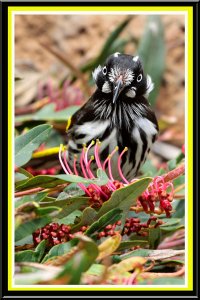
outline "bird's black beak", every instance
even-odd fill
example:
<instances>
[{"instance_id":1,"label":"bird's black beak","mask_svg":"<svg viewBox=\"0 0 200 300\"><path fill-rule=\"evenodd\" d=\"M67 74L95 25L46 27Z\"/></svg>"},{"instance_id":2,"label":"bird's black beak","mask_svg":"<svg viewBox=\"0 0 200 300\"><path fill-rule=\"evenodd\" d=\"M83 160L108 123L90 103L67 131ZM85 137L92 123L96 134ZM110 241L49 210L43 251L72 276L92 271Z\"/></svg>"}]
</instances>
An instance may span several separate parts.
<instances>
[{"instance_id":1,"label":"bird's black beak","mask_svg":"<svg viewBox=\"0 0 200 300\"><path fill-rule=\"evenodd\" d=\"M120 76L114 84L113 100L113 102L114 104L117 99L121 90L123 85L122 76Z\"/></svg>"}]
</instances>

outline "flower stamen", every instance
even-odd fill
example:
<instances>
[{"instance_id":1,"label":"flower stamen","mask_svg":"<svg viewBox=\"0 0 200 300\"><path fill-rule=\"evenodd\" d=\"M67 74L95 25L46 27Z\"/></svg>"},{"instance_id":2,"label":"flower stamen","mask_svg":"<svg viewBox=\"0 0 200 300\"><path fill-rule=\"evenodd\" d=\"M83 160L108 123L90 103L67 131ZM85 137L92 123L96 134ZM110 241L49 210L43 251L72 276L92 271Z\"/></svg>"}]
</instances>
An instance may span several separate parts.
<instances>
[{"instance_id":1,"label":"flower stamen","mask_svg":"<svg viewBox=\"0 0 200 300\"><path fill-rule=\"evenodd\" d=\"M119 156L118 161L118 170L119 174L123 181L127 184L129 184L129 182L124 176L121 169L121 159L124 153L128 151L128 147L125 147L124 149Z\"/></svg>"}]
</instances>

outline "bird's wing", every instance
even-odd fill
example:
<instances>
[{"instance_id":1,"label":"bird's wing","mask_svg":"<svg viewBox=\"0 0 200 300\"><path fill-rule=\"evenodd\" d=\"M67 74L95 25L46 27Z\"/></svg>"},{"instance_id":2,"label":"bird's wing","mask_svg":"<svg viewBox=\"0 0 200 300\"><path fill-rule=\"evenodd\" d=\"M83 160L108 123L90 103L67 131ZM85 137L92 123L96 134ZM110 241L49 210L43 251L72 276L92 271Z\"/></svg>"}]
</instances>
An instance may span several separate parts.
<instances>
[{"instance_id":1,"label":"bird's wing","mask_svg":"<svg viewBox=\"0 0 200 300\"><path fill-rule=\"evenodd\" d=\"M66 128L67 140L71 139L75 130L75 125L77 126L82 124L93 120L95 116L94 115L94 109L92 96L84 105L69 118L68 119Z\"/></svg>"}]
</instances>

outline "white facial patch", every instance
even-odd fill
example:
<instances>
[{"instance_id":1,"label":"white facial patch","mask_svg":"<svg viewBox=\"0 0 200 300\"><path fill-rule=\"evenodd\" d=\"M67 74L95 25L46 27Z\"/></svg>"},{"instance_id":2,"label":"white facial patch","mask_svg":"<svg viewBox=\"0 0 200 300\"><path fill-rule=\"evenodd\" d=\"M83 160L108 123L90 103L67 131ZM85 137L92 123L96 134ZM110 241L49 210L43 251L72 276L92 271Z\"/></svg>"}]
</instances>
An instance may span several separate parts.
<instances>
[{"instance_id":1,"label":"white facial patch","mask_svg":"<svg viewBox=\"0 0 200 300\"><path fill-rule=\"evenodd\" d=\"M120 54L121 53L118 52L114 53L114 57L118 57Z\"/></svg>"},{"instance_id":2,"label":"white facial patch","mask_svg":"<svg viewBox=\"0 0 200 300\"><path fill-rule=\"evenodd\" d=\"M95 82L96 82L98 75L101 71L102 69L103 68L99 65L92 73L93 78Z\"/></svg>"},{"instance_id":3,"label":"white facial patch","mask_svg":"<svg viewBox=\"0 0 200 300\"><path fill-rule=\"evenodd\" d=\"M139 56L135 56L133 59L134 62L137 62L139 58Z\"/></svg>"},{"instance_id":4,"label":"white facial patch","mask_svg":"<svg viewBox=\"0 0 200 300\"><path fill-rule=\"evenodd\" d=\"M146 91L144 95L146 97L148 97L150 92L152 91L154 87L154 83L153 83L151 78L148 74L147 76L147 80Z\"/></svg>"},{"instance_id":5,"label":"white facial patch","mask_svg":"<svg viewBox=\"0 0 200 300\"><path fill-rule=\"evenodd\" d=\"M105 82L102 87L102 92L105 93L110 93L111 91L111 89L108 81L105 81Z\"/></svg>"},{"instance_id":6,"label":"white facial patch","mask_svg":"<svg viewBox=\"0 0 200 300\"><path fill-rule=\"evenodd\" d=\"M130 88L126 94L126 96L130 98L134 98L136 95L136 93L134 89L132 87L131 90Z\"/></svg>"},{"instance_id":7,"label":"white facial patch","mask_svg":"<svg viewBox=\"0 0 200 300\"><path fill-rule=\"evenodd\" d=\"M129 69L128 68L125 72L121 70L117 65L116 67L112 68L111 69L109 75L108 73L109 79L112 83L113 82L122 75L124 84L127 86L130 85L134 78L134 73Z\"/></svg>"}]
</instances>

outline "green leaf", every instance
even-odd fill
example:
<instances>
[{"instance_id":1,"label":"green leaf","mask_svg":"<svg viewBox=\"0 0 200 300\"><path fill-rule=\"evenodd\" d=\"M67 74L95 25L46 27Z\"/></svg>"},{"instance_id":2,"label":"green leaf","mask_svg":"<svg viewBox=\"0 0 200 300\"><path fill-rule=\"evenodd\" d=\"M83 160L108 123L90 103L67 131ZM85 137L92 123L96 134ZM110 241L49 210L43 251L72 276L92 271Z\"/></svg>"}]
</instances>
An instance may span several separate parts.
<instances>
[{"instance_id":1,"label":"green leaf","mask_svg":"<svg viewBox=\"0 0 200 300\"><path fill-rule=\"evenodd\" d=\"M182 152L177 156L176 160L176 164L179 164L185 157L185 156Z\"/></svg>"},{"instance_id":2,"label":"green leaf","mask_svg":"<svg viewBox=\"0 0 200 300\"><path fill-rule=\"evenodd\" d=\"M152 251L153 250L145 249L136 249L138 250L134 250L128 253L121 255L120 257L121 261L123 259L131 258L130 257L134 256L141 257L139 256L144 257L148 257L149 255Z\"/></svg>"},{"instance_id":3,"label":"green leaf","mask_svg":"<svg viewBox=\"0 0 200 300\"><path fill-rule=\"evenodd\" d=\"M47 197L48 193L49 192L40 192L34 196L33 197L34 202L41 202L42 201Z\"/></svg>"},{"instance_id":4,"label":"green leaf","mask_svg":"<svg viewBox=\"0 0 200 300\"><path fill-rule=\"evenodd\" d=\"M68 284L79 284L82 274L88 270L89 268L94 262L98 255L98 250L97 246L92 239L89 238L83 235L76 235L76 237L80 240L81 244L80 250L73 255L70 259L65 265L63 269L57 277L57 278L68 277Z\"/></svg>"},{"instance_id":5,"label":"green leaf","mask_svg":"<svg viewBox=\"0 0 200 300\"><path fill-rule=\"evenodd\" d=\"M184 220L182 219L176 218L173 218L169 219L162 219L167 222L163 224L159 227L162 233L165 232L170 232L175 231L179 229L184 228Z\"/></svg>"},{"instance_id":6,"label":"green leaf","mask_svg":"<svg viewBox=\"0 0 200 300\"><path fill-rule=\"evenodd\" d=\"M175 169L177 164L176 163L176 159L170 159L172 160L168 161L167 165L169 169L170 172L172 170Z\"/></svg>"},{"instance_id":7,"label":"green leaf","mask_svg":"<svg viewBox=\"0 0 200 300\"><path fill-rule=\"evenodd\" d=\"M34 176L26 170L20 167L17 169L17 172L22 174L26 176L27 178L31 178Z\"/></svg>"},{"instance_id":8,"label":"green leaf","mask_svg":"<svg viewBox=\"0 0 200 300\"><path fill-rule=\"evenodd\" d=\"M15 201L15 208L17 208L23 204L25 203L32 202L36 202L36 203L41 201L46 197L47 193L46 192L43 192L39 193L35 195L26 195L19 199L20 200Z\"/></svg>"},{"instance_id":9,"label":"green leaf","mask_svg":"<svg viewBox=\"0 0 200 300\"><path fill-rule=\"evenodd\" d=\"M74 114L80 107L78 106L71 106L65 109L59 111L55 111L55 104L53 103L51 103L46 105L34 114L30 114L19 116L16 117L15 120L17 122L34 121L64 121L66 122L68 118Z\"/></svg>"},{"instance_id":10,"label":"green leaf","mask_svg":"<svg viewBox=\"0 0 200 300\"><path fill-rule=\"evenodd\" d=\"M15 202L15 208L17 208L24 204L25 203L32 202L33 200L31 196L30 195L27 195L23 196L23 197L16 201Z\"/></svg>"},{"instance_id":11,"label":"green leaf","mask_svg":"<svg viewBox=\"0 0 200 300\"><path fill-rule=\"evenodd\" d=\"M17 188L19 190L29 189L37 187L51 188L56 186L67 182L74 183L82 183L89 184L91 183L99 185L104 185L108 182L108 178L106 174L102 169L98 169L97 172L97 178L93 179L86 179L82 177L74 175L67 174L55 175L39 175L32 178L28 180L23 184L22 185L18 185Z\"/></svg>"},{"instance_id":12,"label":"green leaf","mask_svg":"<svg viewBox=\"0 0 200 300\"><path fill-rule=\"evenodd\" d=\"M136 240L132 241L128 240L130 241L125 241L121 242L118 248L117 247L117 251L121 251L125 250L130 249L135 246L137 246L144 247L148 245L148 241L146 240Z\"/></svg>"},{"instance_id":13,"label":"green leaf","mask_svg":"<svg viewBox=\"0 0 200 300\"><path fill-rule=\"evenodd\" d=\"M61 208L54 206L51 206L47 207L43 207L45 208L40 207L35 209L35 211L38 217L39 216L43 216L48 214L52 214L50 213L57 211L61 211Z\"/></svg>"},{"instance_id":14,"label":"green leaf","mask_svg":"<svg viewBox=\"0 0 200 300\"><path fill-rule=\"evenodd\" d=\"M50 188L54 187L60 184L66 183L66 181L62 179L60 179L54 176L48 175L38 175L28 180L20 185L18 184L16 187L16 189L20 191L23 190L35 188L37 187ZM64 174L63 176L65 176ZM66 176L68 176L67 174Z\"/></svg>"},{"instance_id":15,"label":"green leaf","mask_svg":"<svg viewBox=\"0 0 200 300\"><path fill-rule=\"evenodd\" d=\"M45 147L46 149L56 147L58 147L58 145L63 144L65 143L65 139L57 130L53 129L52 130L48 138L45 143Z\"/></svg>"},{"instance_id":16,"label":"green leaf","mask_svg":"<svg viewBox=\"0 0 200 300\"><path fill-rule=\"evenodd\" d=\"M35 150L47 139L52 127L51 125L43 124L45 125L40 125L33 128L26 133L15 138L15 165L19 167L25 164L31 159L33 151Z\"/></svg>"},{"instance_id":17,"label":"green leaf","mask_svg":"<svg viewBox=\"0 0 200 300\"><path fill-rule=\"evenodd\" d=\"M46 240L42 240L38 245L35 250L28 250L22 251L15 253L15 261L18 262L40 262L44 254L46 245Z\"/></svg>"},{"instance_id":18,"label":"green leaf","mask_svg":"<svg viewBox=\"0 0 200 300\"><path fill-rule=\"evenodd\" d=\"M57 207L62 208L61 212L55 217L61 219L66 217L76 210L82 208L80 207L87 205L88 203L88 199L90 198L84 197L72 197L74 198L69 198L65 200L59 200L52 202L53 201L47 202L40 202L40 206L43 207L48 207L54 205Z\"/></svg>"},{"instance_id":19,"label":"green leaf","mask_svg":"<svg viewBox=\"0 0 200 300\"><path fill-rule=\"evenodd\" d=\"M66 200L55 201L54 204L57 206L62 208L62 211L60 212L56 215L56 218L61 219L69 215L74 211L81 208L81 207L86 205L88 202L88 198L84 197L73 197L75 198L70 198ZM42 204L41 202L41 206L48 205L46 204Z\"/></svg>"},{"instance_id":20,"label":"green leaf","mask_svg":"<svg viewBox=\"0 0 200 300\"><path fill-rule=\"evenodd\" d=\"M121 209L117 208L114 208L106 213L102 216L95 222L89 227L85 233L88 235L92 235L92 234L103 230L107 225L112 224L113 224L120 219L120 217Z\"/></svg>"},{"instance_id":21,"label":"green leaf","mask_svg":"<svg viewBox=\"0 0 200 300\"><path fill-rule=\"evenodd\" d=\"M22 239L18 241L15 241L15 246L21 246L27 244L32 244L33 243L33 239L32 234L29 234L29 235Z\"/></svg>"},{"instance_id":22,"label":"green leaf","mask_svg":"<svg viewBox=\"0 0 200 300\"><path fill-rule=\"evenodd\" d=\"M72 213L65 217L61 219L59 219L58 218L57 223L62 224L68 225L70 224L74 224L74 223L76 219L81 217L83 213L81 212L83 211L77 210L73 211Z\"/></svg>"},{"instance_id":23,"label":"green leaf","mask_svg":"<svg viewBox=\"0 0 200 300\"><path fill-rule=\"evenodd\" d=\"M149 235L148 237L149 241L149 245L150 249L154 249L159 245L161 238L161 232L159 227L155 228L150 228L149 231Z\"/></svg>"},{"instance_id":24,"label":"green leaf","mask_svg":"<svg viewBox=\"0 0 200 300\"><path fill-rule=\"evenodd\" d=\"M97 218L97 213L94 209L90 207L86 207L83 211L83 213L81 219L79 223L73 226L72 227L72 233L76 232L77 231L83 226L92 224Z\"/></svg>"},{"instance_id":25,"label":"green leaf","mask_svg":"<svg viewBox=\"0 0 200 300\"><path fill-rule=\"evenodd\" d=\"M126 217L129 211L130 207L136 204L136 201L139 195L141 195L143 191L147 188L152 179L150 178L142 178L144 179L137 180L137 181L117 190L112 194L110 199L103 204L98 213L97 218L99 218L106 213L111 210L115 208L119 208L123 211L121 228L123 228L125 220Z\"/></svg>"},{"instance_id":26,"label":"green leaf","mask_svg":"<svg viewBox=\"0 0 200 300\"><path fill-rule=\"evenodd\" d=\"M79 239L72 239L71 241L53 246L48 253L47 253L42 261L42 263L43 263L50 259L54 257L61 256L67 253L77 244L78 240Z\"/></svg>"},{"instance_id":27,"label":"green leaf","mask_svg":"<svg viewBox=\"0 0 200 300\"><path fill-rule=\"evenodd\" d=\"M85 197L71 197L73 198L69 198L64 200L57 200L53 202L52 201L48 202L41 202L40 205L42 207L48 207L54 205L58 207L65 208L66 208L75 202L79 202L81 203L77 205L80 205L87 204L87 202L89 198Z\"/></svg>"},{"instance_id":28,"label":"green leaf","mask_svg":"<svg viewBox=\"0 0 200 300\"><path fill-rule=\"evenodd\" d=\"M94 275L99 277L104 272L106 267L104 265L100 264L93 264L86 272L86 274L90 275Z\"/></svg>"},{"instance_id":29,"label":"green leaf","mask_svg":"<svg viewBox=\"0 0 200 300\"><path fill-rule=\"evenodd\" d=\"M118 232L116 235L106 238L98 247L99 254L98 255L97 260L101 260L109 256L119 247L122 237Z\"/></svg>"},{"instance_id":30,"label":"green leaf","mask_svg":"<svg viewBox=\"0 0 200 300\"><path fill-rule=\"evenodd\" d=\"M150 75L154 84L154 90L150 93L149 100L152 105L154 105L159 92L161 82L163 74L165 67L165 43L164 39L163 26L161 18L159 15L150 15L148 18L144 34L139 43L138 50L138 54L142 60L144 67L145 73Z\"/></svg>"},{"instance_id":31,"label":"green leaf","mask_svg":"<svg viewBox=\"0 0 200 300\"><path fill-rule=\"evenodd\" d=\"M85 193L76 183L72 183L70 184L58 195L57 200L62 200L66 199L70 197L81 196L85 194Z\"/></svg>"},{"instance_id":32,"label":"green leaf","mask_svg":"<svg viewBox=\"0 0 200 300\"><path fill-rule=\"evenodd\" d=\"M157 169L153 164L151 160L146 160L146 162L142 165L141 170L143 174L142 178L143 177L154 177L156 174L158 170Z\"/></svg>"},{"instance_id":33,"label":"green leaf","mask_svg":"<svg viewBox=\"0 0 200 300\"><path fill-rule=\"evenodd\" d=\"M19 225L15 231L15 241L18 241L33 233L35 230L51 222L51 218L46 216L45 217L36 219L31 221L29 221Z\"/></svg>"},{"instance_id":34,"label":"green leaf","mask_svg":"<svg viewBox=\"0 0 200 300\"><path fill-rule=\"evenodd\" d=\"M173 217L176 218L183 218L185 215L185 202L181 200L182 201L178 200L180 201L175 201L174 205L173 206L174 210L175 208L175 212L173 213Z\"/></svg>"},{"instance_id":35,"label":"green leaf","mask_svg":"<svg viewBox=\"0 0 200 300\"><path fill-rule=\"evenodd\" d=\"M14 178L16 185L16 187L19 182L20 182L21 185L22 181L25 183L28 179L28 177L23 174L16 172L15 173L15 180Z\"/></svg>"}]
</instances>

